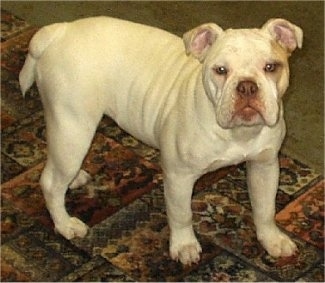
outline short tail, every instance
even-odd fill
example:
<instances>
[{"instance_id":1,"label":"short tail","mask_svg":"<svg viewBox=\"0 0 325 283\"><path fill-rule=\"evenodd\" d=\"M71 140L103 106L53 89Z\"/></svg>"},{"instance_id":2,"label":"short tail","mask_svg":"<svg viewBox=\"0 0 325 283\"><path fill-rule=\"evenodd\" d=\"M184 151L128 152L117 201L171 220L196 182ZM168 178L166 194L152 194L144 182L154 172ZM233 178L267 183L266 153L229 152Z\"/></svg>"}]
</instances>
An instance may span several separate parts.
<instances>
[{"instance_id":1,"label":"short tail","mask_svg":"<svg viewBox=\"0 0 325 283\"><path fill-rule=\"evenodd\" d=\"M38 60L49 45L56 39L64 33L66 25L65 23L59 23L57 24L53 24L45 27L39 30L33 37L29 45L29 52L23 67L19 75L19 82L22 93L24 97L30 87L31 87L35 80L35 72L37 60Z\"/></svg>"},{"instance_id":2,"label":"short tail","mask_svg":"<svg viewBox=\"0 0 325 283\"><path fill-rule=\"evenodd\" d=\"M21 91L24 97L29 88L30 88L35 80L35 71L36 59L34 58L29 54L28 53L26 60L22 69L19 75L19 82Z\"/></svg>"}]
</instances>

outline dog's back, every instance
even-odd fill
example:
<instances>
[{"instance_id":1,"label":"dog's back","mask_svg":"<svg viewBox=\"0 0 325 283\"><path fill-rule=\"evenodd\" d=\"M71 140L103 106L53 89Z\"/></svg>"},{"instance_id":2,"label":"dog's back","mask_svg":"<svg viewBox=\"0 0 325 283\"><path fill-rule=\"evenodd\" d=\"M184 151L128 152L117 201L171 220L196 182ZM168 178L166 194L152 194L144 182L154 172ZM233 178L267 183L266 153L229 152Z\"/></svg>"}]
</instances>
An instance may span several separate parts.
<instances>
[{"instance_id":1,"label":"dog's back","mask_svg":"<svg viewBox=\"0 0 325 283\"><path fill-rule=\"evenodd\" d=\"M177 95L180 85L175 85L175 81L182 82L181 76L189 77L187 72L191 72L200 64L194 59L186 55L184 46L181 38L160 29L126 21L107 17L96 17L74 21L76 22L54 24L43 28L35 34L31 42L26 62L20 74L21 91L25 94L35 80L41 93L44 107L54 107L58 100L58 95L68 105L70 101L83 101L91 108L97 108L104 114L111 116L123 128L135 136L140 136L147 143L153 146L157 146L157 141L152 139L152 132L157 126L157 120L164 118L159 116L159 109L167 104L172 107ZM143 117L150 117L150 119L143 119Z\"/></svg>"}]
</instances>

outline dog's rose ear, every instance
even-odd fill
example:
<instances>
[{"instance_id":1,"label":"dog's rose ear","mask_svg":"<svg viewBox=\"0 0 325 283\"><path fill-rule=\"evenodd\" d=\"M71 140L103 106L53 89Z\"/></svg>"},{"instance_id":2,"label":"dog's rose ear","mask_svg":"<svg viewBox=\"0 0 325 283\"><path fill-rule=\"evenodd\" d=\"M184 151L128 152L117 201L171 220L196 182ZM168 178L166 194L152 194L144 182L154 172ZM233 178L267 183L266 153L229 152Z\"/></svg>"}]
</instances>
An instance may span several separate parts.
<instances>
[{"instance_id":1,"label":"dog's rose ear","mask_svg":"<svg viewBox=\"0 0 325 283\"><path fill-rule=\"evenodd\" d=\"M302 29L286 20L282 19L278 18L280 19L271 19L264 24L262 28L264 30L265 30L270 33L273 38L283 47L290 53L294 51L297 47L300 48L302 47L303 37L303 33Z\"/></svg>"},{"instance_id":2,"label":"dog's rose ear","mask_svg":"<svg viewBox=\"0 0 325 283\"><path fill-rule=\"evenodd\" d=\"M183 35L183 39L187 55L191 54L201 62L203 61L206 55L208 50L214 42L218 36L220 34L224 31L217 25L213 23L208 23L197 27L187 32Z\"/></svg>"}]
</instances>

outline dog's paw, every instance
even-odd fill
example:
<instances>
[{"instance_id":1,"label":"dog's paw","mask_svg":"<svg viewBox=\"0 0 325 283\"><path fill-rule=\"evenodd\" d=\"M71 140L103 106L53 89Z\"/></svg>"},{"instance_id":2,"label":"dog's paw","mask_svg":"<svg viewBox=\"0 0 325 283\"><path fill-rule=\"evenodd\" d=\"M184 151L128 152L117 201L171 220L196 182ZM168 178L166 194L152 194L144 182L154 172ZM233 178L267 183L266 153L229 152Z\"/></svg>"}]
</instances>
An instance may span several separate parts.
<instances>
[{"instance_id":1,"label":"dog's paw","mask_svg":"<svg viewBox=\"0 0 325 283\"><path fill-rule=\"evenodd\" d=\"M60 222L60 223L55 225L55 230L67 239L69 240L78 237L82 238L85 237L88 231L88 226L80 220L79 219L74 217L69 217L68 220Z\"/></svg>"},{"instance_id":2,"label":"dog's paw","mask_svg":"<svg viewBox=\"0 0 325 283\"><path fill-rule=\"evenodd\" d=\"M170 248L170 254L172 259L178 261L178 260L184 265L190 265L193 263L198 263L200 259L200 254L202 250L200 245L197 241L196 243L182 245L178 247L174 247L176 246Z\"/></svg>"},{"instance_id":3,"label":"dog's paw","mask_svg":"<svg viewBox=\"0 0 325 283\"><path fill-rule=\"evenodd\" d=\"M69 186L70 189L76 189L84 185L89 181L91 180L91 176L85 171L84 170L80 170L77 176L72 182Z\"/></svg>"},{"instance_id":4,"label":"dog's paw","mask_svg":"<svg viewBox=\"0 0 325 283\"><path fill-rule=\"evenodd\" d=\"M190 265L193 263L197 263L200 259L200 254L202 251L201 247L192 230L191 232L188 231L184 231L173 235L170 240L170 255L173 260L179 261L184 265Z\"/></svg>"},{"instance_id":5,"label":"dog's paw","mask_svg":"<svg viewBox=\"0 0 325 283\"><path fill-rule=\"evenodd\" d=\"M277 230L262 234L258 237L261 243L268 253L273 257L288 257L294 255L297 251L298 250L296 244L285 234L279 230L277 228Z\"/></svg>"}]
</instances>

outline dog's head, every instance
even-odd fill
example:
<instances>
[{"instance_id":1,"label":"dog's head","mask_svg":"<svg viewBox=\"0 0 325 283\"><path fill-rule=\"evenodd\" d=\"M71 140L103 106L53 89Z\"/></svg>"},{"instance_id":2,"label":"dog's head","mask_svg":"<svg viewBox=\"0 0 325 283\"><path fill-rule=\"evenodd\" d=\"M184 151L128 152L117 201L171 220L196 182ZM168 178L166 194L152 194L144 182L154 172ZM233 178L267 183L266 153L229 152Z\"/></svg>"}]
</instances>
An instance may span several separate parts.
<instances>
[{"instance_id":1,"label":"dog's head","mask_svg":"<svg viewBox=\"0 0 325 283\"><path fill-rule=\"evenodd\" d=\"M205 90L209 98L215 106L217 123L224 129L240 126L246 126L263 125L272 126L277 123L279 116L280 101L289 84L289 73L288 58L297 47L301 48L302 44L303 32L299 27L283 19L271 19L263 25L262 29L229 29L224 31L217 25L212 23L202 25L184 34L183 38L187 54L191 54L203 64L203 82Z\"/></svg>"}]
</instances>

